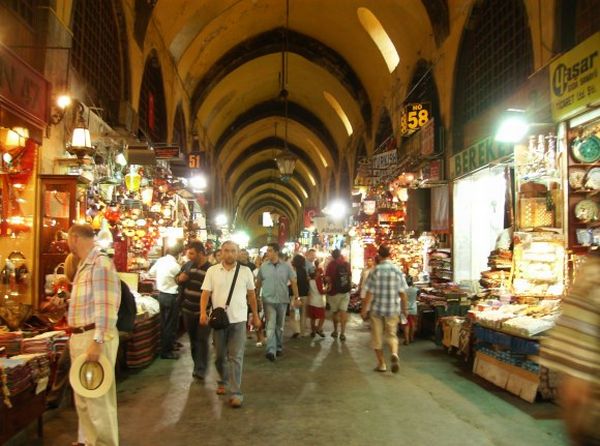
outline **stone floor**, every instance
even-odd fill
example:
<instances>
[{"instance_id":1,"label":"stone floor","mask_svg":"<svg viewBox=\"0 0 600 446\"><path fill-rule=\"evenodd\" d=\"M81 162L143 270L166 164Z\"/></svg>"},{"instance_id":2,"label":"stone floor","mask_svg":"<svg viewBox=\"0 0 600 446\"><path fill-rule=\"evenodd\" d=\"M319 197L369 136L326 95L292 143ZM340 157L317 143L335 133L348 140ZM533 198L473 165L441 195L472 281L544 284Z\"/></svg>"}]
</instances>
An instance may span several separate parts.
<instances>
[{"instance_id":1,"label":"stone floor","mask_svg":"<svg viewBox=\"0 0 600 446\"><path fill-rule=\"evenodd\" d=\"M273 364L264 359L264 351L248 340L243 383L245 400L243 408L234 410L227 406L226 399L215 394L215 373L213 369L205 384L194 382L191 376L191 362L187 347L180 361L157 360L148 368L131 374L119 382L118 391L121 445L227 445L250 444L273 445L371 445L375 444L548 446L568 444L555 406L548 403L529 404L476 378L461 364L461 360L449 355L429 341L422 340L401 349L401 369L397 375L374 373L374 357L369 347L369 335L359 318L353 316L345 343L330 338L286 340L284 356ZM36 439L34 425L11 440L10 446L32 445L65 446L75 439L77 423L73 407L65 407L45 413L45 439Z\"/></svg>"}]
</instances>

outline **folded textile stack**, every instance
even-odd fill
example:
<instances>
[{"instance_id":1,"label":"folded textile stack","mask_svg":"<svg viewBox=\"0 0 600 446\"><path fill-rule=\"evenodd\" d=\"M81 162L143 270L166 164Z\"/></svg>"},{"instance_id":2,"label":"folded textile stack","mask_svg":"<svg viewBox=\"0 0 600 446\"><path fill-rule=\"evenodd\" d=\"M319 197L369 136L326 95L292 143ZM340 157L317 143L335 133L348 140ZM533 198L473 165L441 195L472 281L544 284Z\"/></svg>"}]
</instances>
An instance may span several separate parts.
<instances>
[{"instance_id":1,"label":"folded textile stack","mask_svg":"<svg viewBox=\"0 0 600 446\"><path fill-rule=\"evenodd\" d=\"M20 360L25 361L27 366L30 370L30 376L33 384L35 384L44 378L49 377L50 373L50 360L48 354L42 353L37 353L33 354L24 354L16 356L10 359L16 360Z\"/></svg>"},{"instance_id":2,"label":"folded textile stack","mask_svg":"<svg viewBox=\"0 0 600 446\"><path fill-rule=\"evenodd\" d=\"M452 259L451 250L439 248L431 252L429 263L431 271L430 275L432 283L448 282L452 281L453 276L452 267Z\"/></svg>"},{"instance_id":3,"label":"folded textile stack","mask_svg":"<svg viewBox=\"0 0 600 446\"><path fill-rule=\"evenodd\" d=\"M482 271L480 283L483 288L490 289L495 289L500 288L503 286L507 287L510 279L510 275L512 267L512 252L508 250L496 249L490 253L488 260L489 271Z\"/></svg>"},{"instance_id":4,"label":"folded textile stack","mask_svg":"<svg viewBox=\"0 0 600 446\"><path fill-rule=\"evenodd\" d=\"M54 338L54 340L53 351L58 354L59 354L65 351L67 347L67 343L69 342L69 337L65 335L61 335L63 336L58 336Z\"/></svg>"},{"instance_id":5,"label":"folded textile stack","mask_svg":"<svg viewBox=\"0 0 600 446\"><path fill-rule=\"evenodd\" d=\"M23 338L22 332L5 332L0 334L0 347L5 347L6 351L6 356L10 357L21 353L21 346Z\"/></svg>"},{"instance_id":6,"label":"folded textile stack","mask_svg":"<svg viewBox=\"0 0 600 446\"><path fill-rule=\"evenodd\" d=\"M5 397L17 395L29 389L33 386L33 382L31 378L31 369L28 365L26 360L22 359L6 358L0 358L0 368L5 376Z\"/></svg>"},{"instance_id":7,"label":"folded textile stack","mask_svg":"<svg viewBox=\"0 0 600 446\"><path fill-rule=\"evenodd\" d=\"M43 333L33 337L24 339L22 343L22 353L43 353L45 354L54 351L54 342L57 337L66 335L64 331L52 331Z\"/></svg>"}]
</instances>

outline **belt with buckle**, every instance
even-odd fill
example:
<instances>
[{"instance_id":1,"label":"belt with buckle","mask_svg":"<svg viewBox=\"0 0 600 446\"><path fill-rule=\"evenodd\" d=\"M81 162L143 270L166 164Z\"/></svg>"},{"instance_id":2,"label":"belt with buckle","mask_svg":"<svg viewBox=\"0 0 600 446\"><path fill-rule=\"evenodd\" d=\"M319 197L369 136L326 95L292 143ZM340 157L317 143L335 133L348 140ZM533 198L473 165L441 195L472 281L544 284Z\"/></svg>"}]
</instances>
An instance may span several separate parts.
<instances>
[{"instance_id":1,"label":"belt with buckle","mask_svg":"<svg viewBox=\"0 0 600 446\"><path fill-rule=\"evenodd\" d=\"M87 332L87 331L95 329L96 326L95 323L93 323L80 327L74 327L70 329L72 333L77 334L79 334Z\"/></svg>"}]
</instances>

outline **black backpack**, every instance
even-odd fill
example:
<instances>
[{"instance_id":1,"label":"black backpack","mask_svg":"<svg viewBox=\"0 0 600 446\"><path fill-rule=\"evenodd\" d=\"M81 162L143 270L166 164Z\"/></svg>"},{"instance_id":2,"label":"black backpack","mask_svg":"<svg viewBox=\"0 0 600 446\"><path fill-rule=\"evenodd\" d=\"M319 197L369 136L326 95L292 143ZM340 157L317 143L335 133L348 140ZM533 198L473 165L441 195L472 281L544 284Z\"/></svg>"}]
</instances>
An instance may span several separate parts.
<instances>
[{"instance_id":1,"label":"black backpack","mask_svg":"<svg viewBox=\"0 0 600 446\"><path fill-rule=\"evenodd\" d=\"M350 267L349 262L345 262L340 264L336 265L336 273L334 279L334 288L337 293L346 293L351 291L352 285L352 281Z\"/></svg>"},{"instance_id":2,"label":"black backpack","mask_svg":"<svg viewBox=\"0 0 600 446\"><path fill-rule=\"evenodd\" d=\"M116 326L119 331L128 332L132 332L134 328L137 310L135 299L127 284L121 279L121 300L118 312L118 316Z\"/></svg>"}]
</instances>

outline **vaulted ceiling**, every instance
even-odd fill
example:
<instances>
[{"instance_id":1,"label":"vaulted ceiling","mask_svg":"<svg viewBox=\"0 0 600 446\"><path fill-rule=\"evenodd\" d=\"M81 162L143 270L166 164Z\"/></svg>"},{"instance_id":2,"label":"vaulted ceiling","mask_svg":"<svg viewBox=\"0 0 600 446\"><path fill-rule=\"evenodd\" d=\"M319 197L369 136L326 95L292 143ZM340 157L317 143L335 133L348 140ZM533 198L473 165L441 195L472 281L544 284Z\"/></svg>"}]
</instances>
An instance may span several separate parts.
<instances>
[{"instance_id":1,"label":"vaulted ceiling","mask_svg":"<svg viewBox=\"0 0 600 446\"><path fill-rule=\"evenodd\" d=\"M287 141L289 148L299 157L294 176L288 183L281 183L274 159L284 146L284 107L279 95L282 64L281 52L286 21L286 0L161 0L156 2L152 16L190 97L191 120L209 142L216 176L226 180L227 189L223 195L240 218L253 225L262 210L274 210L289 217L292 222L299 222L305 204L319 205L325 187L331 183L330 178L339 176L340 165L347 162L353 141L371 147L382 104L400 70L408 70L402 59L415 60L426 39L433 46L447 31L447 0L290 0L289 8L287 89L289 93ZM377 18L391 39L400 57L400 65L391 74L385 60L374 41L362 25L357 12L359 8L368 8ZM347 117L348 123L344 123L327 98L327 94L337 102Z\"/></svg>"}]
</instances>

